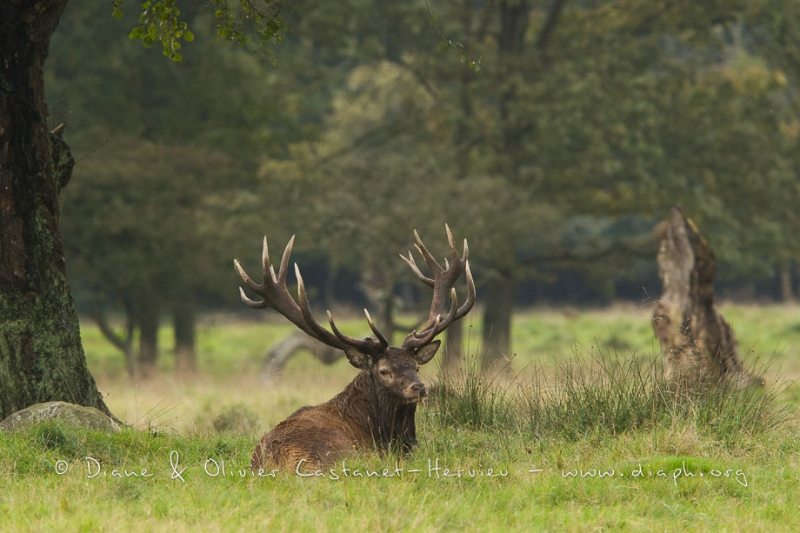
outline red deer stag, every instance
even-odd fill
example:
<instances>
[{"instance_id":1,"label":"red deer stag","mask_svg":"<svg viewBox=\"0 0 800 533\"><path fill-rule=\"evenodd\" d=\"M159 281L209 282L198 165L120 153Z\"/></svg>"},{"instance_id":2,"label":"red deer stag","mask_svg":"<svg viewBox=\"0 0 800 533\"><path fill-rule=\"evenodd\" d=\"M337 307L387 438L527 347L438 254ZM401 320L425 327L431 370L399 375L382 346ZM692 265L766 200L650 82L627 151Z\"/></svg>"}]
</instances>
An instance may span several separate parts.
<instances>
[{"instance_id":1,"label":"red deer stag","mask_svg":"<svg viewBox=\"0 0 800 533\"><path fill-rule=\"evenodd\" d=\"M407 335L400 347L392 347L365 310L367 322L375 337L353 338L341 333L328 311L331 332L319 324L312 316L302 276L295 262L298 298L293 300L286 286L289 260L294 240L293 236L285 248L277 274L270 263L266 236L263 245L263 283L254 282L235 259L234 265L244 284L262 299L253 301L240 286L241 300L251 308L272 307L308 335L327 345L344 351L350 363L361 371L344 390L326 403L299 409L263 436L252 457L251 465L254 470L268 466L295 469L315 469L330 465L343 455L356 449L368 449L409 451L416 443L415 412L417 403L428 391L418 375L419 367L432 359L441 343L433 339L454 322L467 314L475 302L475 287L468 260L468 244L464 239L463 253L459 256L450 228L446 227L451 257L441 265L427 249L415 230L415 246L431 270L431 277L426 276L418 267L411 252L401 257L419 279L432 288L433 292L428 319L416 330ZM463 272L466 278L467 294L465 304L459 305L454 285ZM449 308L445 309L449 297Z\"/></svg>"}]
</instances>

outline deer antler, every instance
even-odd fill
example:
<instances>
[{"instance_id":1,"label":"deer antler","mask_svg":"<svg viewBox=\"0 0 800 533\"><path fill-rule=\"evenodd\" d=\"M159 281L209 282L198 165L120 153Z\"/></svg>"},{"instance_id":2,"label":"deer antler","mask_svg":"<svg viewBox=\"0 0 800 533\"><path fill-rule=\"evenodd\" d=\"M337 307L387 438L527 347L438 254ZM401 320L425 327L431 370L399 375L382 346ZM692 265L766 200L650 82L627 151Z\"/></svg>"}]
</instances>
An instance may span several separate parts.
<instances>
[{"instance_id":1,"label":"deer antler","mask_svg":"<svg viewBox=\"0 0 800 533\"><path fill-rule=\"evenodd\" d=\"M366 309L364 310L370 328L376 336L377 340L370 337L358 339L344 335L337 327L329 310L328 315L332 333L316 322L311 312L302 276L298 264L294 264L298 293L298 300L293 299L288 290L286 283L289 262L295 238L293 235L284 249L277 276L270 262L267 237L264 236L262 252L263 282L258 284L245 272L238 260L234 258L234 266L242 280L249 289L263 298L262 300L254 300L248 297L244 289L240 287L240 295L243 303L253 308L261 308L270 307L276 310L308 335L331 347L343 350L354 348L364 353L375 356L383 352L388 346L388 341L375 325Z\"/></svg>"},{"instance_id":2,"label":"deer antler","mask_svg":"<svg viewBox=\"0 0 800 533\"><path fill-rule=\"evenodd\" d=\"M403 348L410 349L418 348L428 343L437 335L442 332L454 322L467 314L474 304L476 295L475 287L468 260L469 252L467 240L464 238L462 255L458 254L450 227L445 224L450 254L450 258L444 260L444 267L435 259L424 244L416 230L414 230L415 242L414 246L423 258L431 271L431 277L425 275L416 264L413 254L409 251L407 256L400 255L418 279L434 289L428 318L425 323L406 337L402 345ZM454 285L463 272L465 274L467 289L467 299L459 308L457 295ZM448 311L443 315L443 308L447 294L449 294L450 304Z\"/></svg>"}]
</instances>

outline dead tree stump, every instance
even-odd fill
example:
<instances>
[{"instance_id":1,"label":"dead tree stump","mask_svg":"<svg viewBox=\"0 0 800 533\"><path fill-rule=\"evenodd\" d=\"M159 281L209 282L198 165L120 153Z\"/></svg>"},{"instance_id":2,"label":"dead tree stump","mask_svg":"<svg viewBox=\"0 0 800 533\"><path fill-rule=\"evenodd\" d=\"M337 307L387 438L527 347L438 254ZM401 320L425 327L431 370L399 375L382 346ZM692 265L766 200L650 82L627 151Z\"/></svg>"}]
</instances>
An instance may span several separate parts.
<instances>
[{"instance_id":1,"label":"dead tree stump","mask_svg":"<svg viewBox=\"0 0 800 533\"><path fill-rule=\"evenodd\" d=\"M713 382L729 379L740 387L763 382L745 370L738 353L737 343L732 328L717 311L714 302L715 257L712 248L691 219L687 218L679 207L673 207L669 217L656 227L660 242L657 259L662 287L662 295L655 308L652 319L653 329L660 343L664 361L666 379L673 385Z\"/></svg>"}]
</instances>

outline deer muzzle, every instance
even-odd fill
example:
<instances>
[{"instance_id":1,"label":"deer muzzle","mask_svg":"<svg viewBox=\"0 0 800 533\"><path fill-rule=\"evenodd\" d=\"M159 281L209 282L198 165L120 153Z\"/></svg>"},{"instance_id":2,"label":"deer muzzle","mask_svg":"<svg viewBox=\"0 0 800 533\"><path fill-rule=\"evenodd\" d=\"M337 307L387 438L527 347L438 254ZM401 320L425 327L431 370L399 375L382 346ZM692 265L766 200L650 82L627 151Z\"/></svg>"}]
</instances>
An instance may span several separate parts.
<instances>
[{"instance_id":1,"label":"deer muzzle","mask_svg":"<svg viewBox=\"0 0 800 533\"><path fill-rule=\"evenodd\" d=\"M425 385L421 382L415 382L410 385L405 389L404 394L406 400L410 403L415 403L427 396L427 389Z\"/></svg>"}]
</instances>

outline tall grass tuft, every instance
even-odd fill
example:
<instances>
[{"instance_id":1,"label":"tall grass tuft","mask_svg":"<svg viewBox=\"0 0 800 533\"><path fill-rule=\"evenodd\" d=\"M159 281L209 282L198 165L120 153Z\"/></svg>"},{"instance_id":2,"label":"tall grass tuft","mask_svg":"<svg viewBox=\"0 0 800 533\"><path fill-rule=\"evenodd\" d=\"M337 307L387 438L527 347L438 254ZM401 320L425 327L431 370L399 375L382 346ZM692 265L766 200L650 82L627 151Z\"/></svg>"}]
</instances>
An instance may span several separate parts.
<instances>
[{"instance_id":1,"label":"tall grass tuft","mask_svg":"<svg viewBox=\"0 0 800 533\"><path fill-rule=\"evenodd\" d=\"M436 422L442 426L464 426L476 428L494 428L523 433L537 439L554 438L578 439L591 434L616 435L634 430L659 427L668 428L691 426L726 445L734 445L740 435L761 433L786 423L793 415L788 406L778 401L780 390L774 386L744 388L731 381L723 381L698 388L677 391L665 380L661 362L654 358L643 359L633 356L599 354L588 358L577 355L566 362L559 363L548 373L541 367L534 373L535 378L524 381L516 377L485 377L475 357L469 359L459 372L443 372L431 391Z\"/></svg>"},{"instance_id":2,"label":"tall grass tuft","mask_svg":"<svg viewBox=\"0 0 800 533\"><path fill-rule=\"evenodd\" d=\"M661 382L658 369L635 358L618 358L600 357L587 359L576 355L574 359L558 363L553 374L549 376L539 369L536 380L520 385L518 396L521 422L526 430L536 437L556 436L574 439L590 433L618 434L625 431L638 429L665 415L663 405L666 395L662 388L654 385Z\"/></svg>"},{"instance_id":3,"label":"tall grass tuft","mask_svg":"<svg viewBox=\"0 0 800 533\"><path fill-rule=\"evenodd\" d=\"M511 390L500 381L498 373L493 376L483 373L477 357L468 357L458 369L440 367L439 376L432 388L429 402L435 405L436 422L441 426L464 426L475 429L513 426L516 422L515 401Z\"/></svg>"},{"instance_id":4,"label":"tall grass tuft","mask_svg":"<svg viewBox=\"0 0 800 533\"><path fill-rule=\"evenodd\" d=\"M558 366L550 384L540 382L523 388L519 397L527 430L537 437L550 436L577 438L595 432L615 434L648 427L670 427L689 425L721 441L732 443L739 434L764 432L785 422L792 416L787 407L779 404L775 388L754 386L742 388L733 381L725 380L695 388L677 391L665 380L661 362L654 359L648 361L633 357L601 355L587 360L580 358Z\"/></svg>"}]
</instances>

